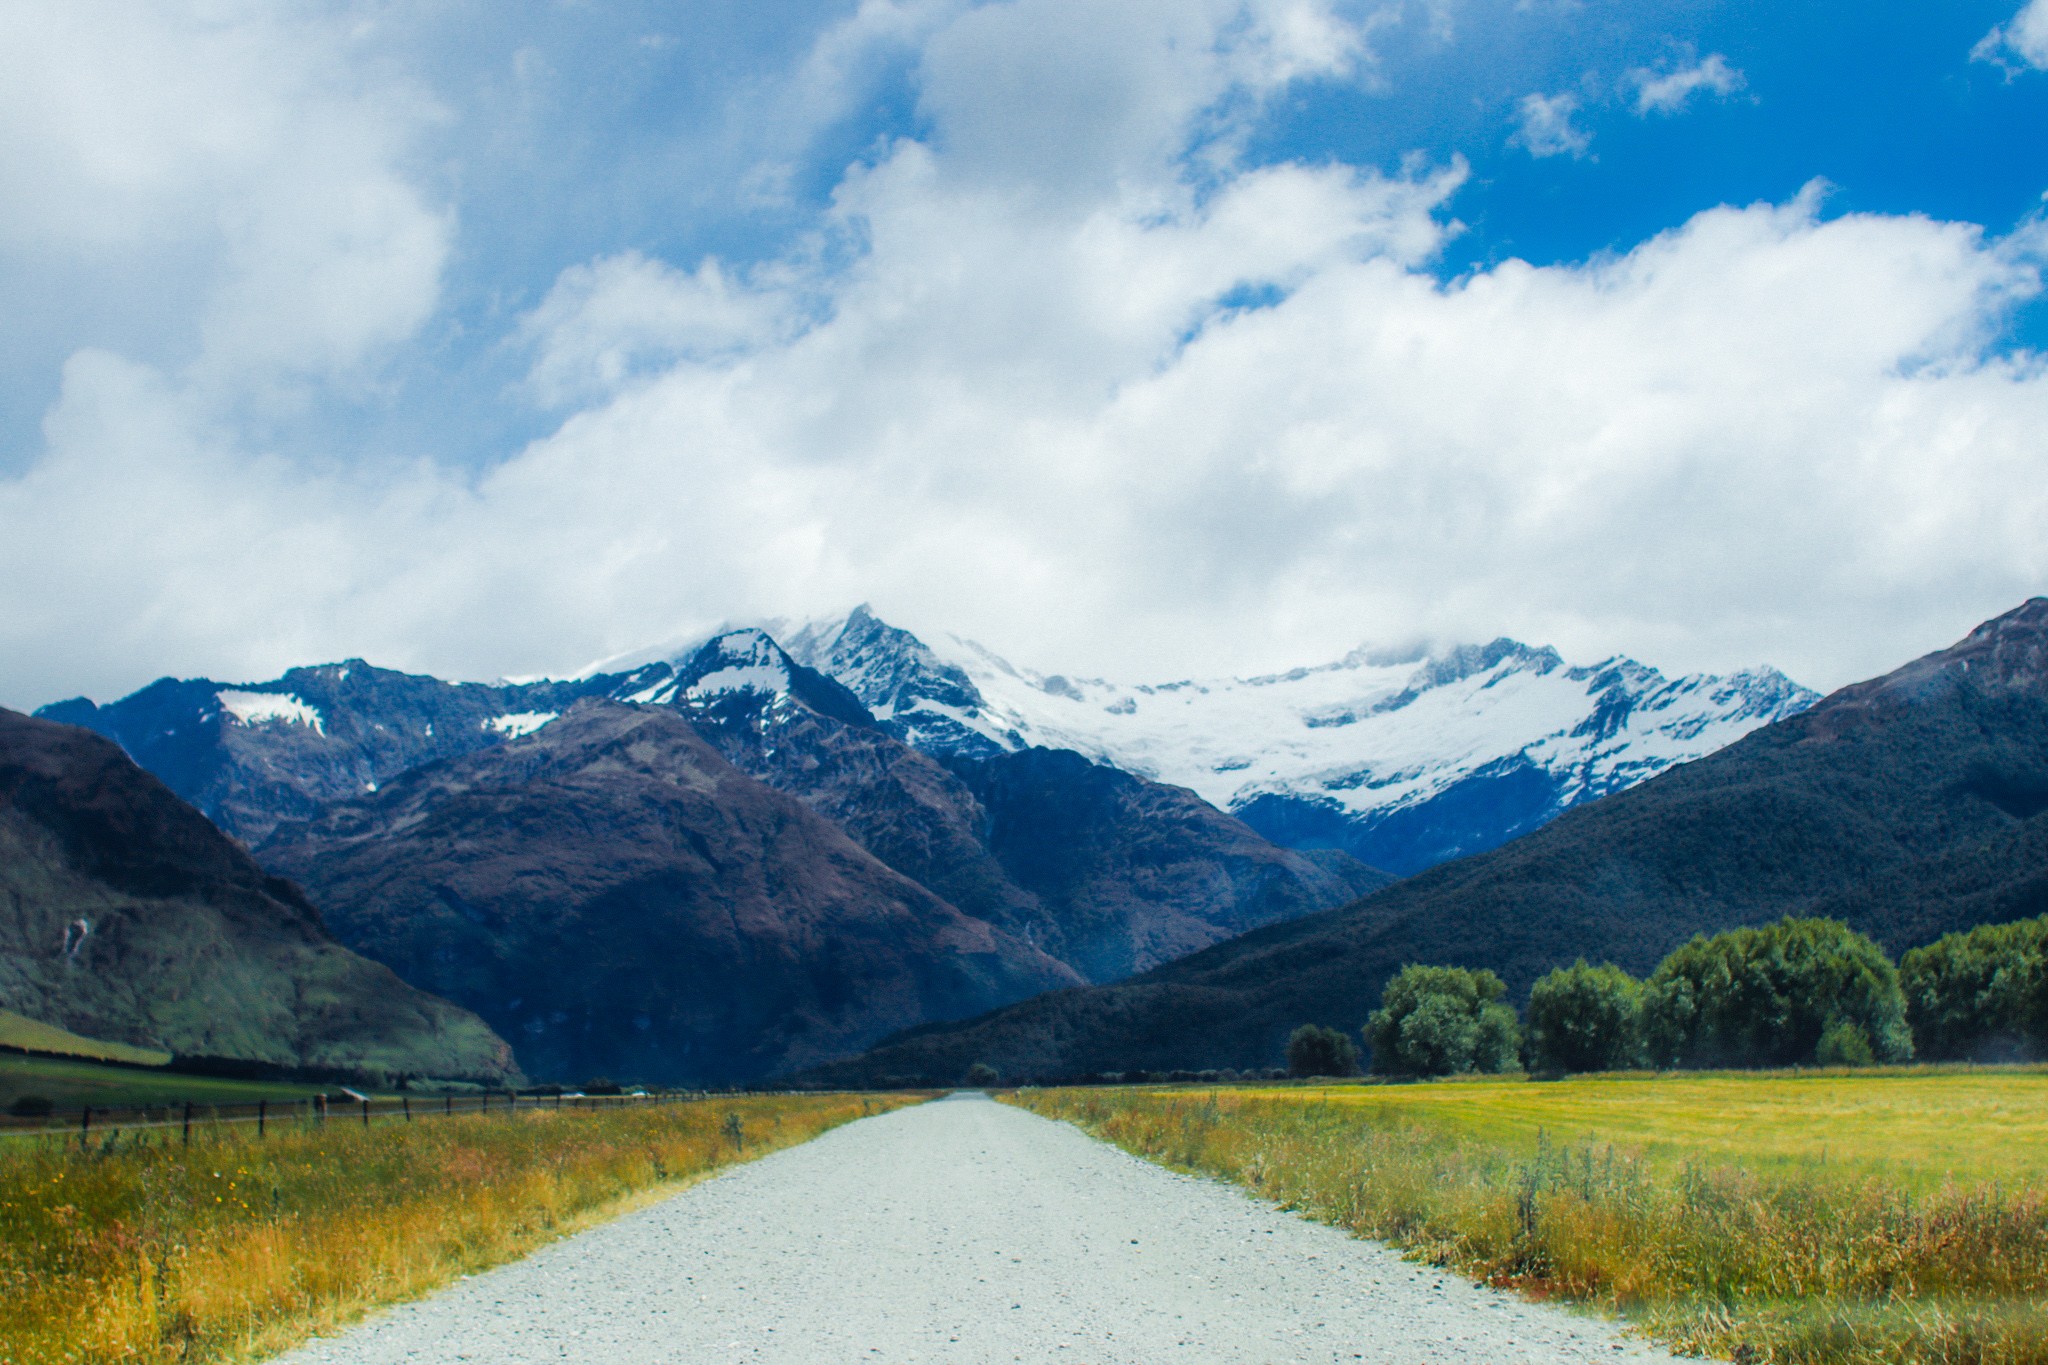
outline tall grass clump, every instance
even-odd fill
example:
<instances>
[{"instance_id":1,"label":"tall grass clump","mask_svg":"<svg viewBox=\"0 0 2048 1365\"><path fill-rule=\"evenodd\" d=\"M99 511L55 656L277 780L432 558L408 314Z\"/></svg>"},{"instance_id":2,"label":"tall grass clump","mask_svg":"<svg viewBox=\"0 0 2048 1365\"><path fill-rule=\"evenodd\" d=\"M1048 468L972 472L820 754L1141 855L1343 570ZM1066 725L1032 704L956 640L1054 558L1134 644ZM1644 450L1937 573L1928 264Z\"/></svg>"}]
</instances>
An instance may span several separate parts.
<instances>
[{"instance_id":1,"label":"tall grass clump","mask_svg":"<svg viewBox=\"0 0 2048 1365\"><path fill-rule=\"evenodd\" d=\"M2048 1365L2048 1201L2041 1192L1949 1185L1916 1195L1878 1176L1815 1168L1761 1172L1730 1163L1654 1163L1615 1148L1538 1142L1530 1152L1460 1137L1393 1106L1345 1106L1315 1100L1194 1093L1077 1090L1021 1093L1015 1101L1166 1164L1227 1178L1283 1205L1492 1283L1616 1310L1671 1347L1739 1361L1831 1365L1926 1362L1942 1365Z\"/></svg>"},{"instance_id":2,"label":"tall grass clump","mask_svg":"<svg viewBox=\"0 0 2048 1365\"><path fill-rule=\"evenodd\" d=\"M90 1139L18 1138L0 1144L0 1365L238 1360L268 1354L380 1305L417 1296L452 1278L503 1262L628 1206L635 1198L816 1135L838 1124L909 1100L896 1097L768 1096L636 1104L600 1112L547 1110L378 1123L274 1124L260 1138L250 1125L196 1127L187 1146L176 1128L93 1134Z\"/></svg>"}]
</instances>

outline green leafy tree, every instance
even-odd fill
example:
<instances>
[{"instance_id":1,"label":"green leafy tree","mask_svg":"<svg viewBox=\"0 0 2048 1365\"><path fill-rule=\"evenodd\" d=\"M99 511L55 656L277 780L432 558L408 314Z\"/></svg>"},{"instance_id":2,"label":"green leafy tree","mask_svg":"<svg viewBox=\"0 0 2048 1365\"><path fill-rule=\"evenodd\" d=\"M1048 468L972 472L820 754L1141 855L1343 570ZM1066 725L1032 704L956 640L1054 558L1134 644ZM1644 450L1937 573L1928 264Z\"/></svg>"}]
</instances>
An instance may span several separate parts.
<instances>
[{"instance_id":1,"label":"green leafy tree","mask_svg":"<svg viewBox=\"0 0 2048 1365\"><path fill-rule=\"evenodd\" d=\"M1520 1051L1520 1031L1512 1009L1501 1003L1506 987L1492 971L1409 965L1389 981L1383 992L1381 1007L1371 1015L1363 1031L1373 1054L1373 1070L1393 1074L1440 1075L1480 1070L1501 1071L1515 1068Z\"/></svg>"},{"instance_id":2,"label":"green leafy tree","mask_svg":"<svg viewBox=\"0 0 2048 1365\"><path fill-rule=\"evenodd\" d=\"M1590 967L1582 957L1572 966L1553 970L1533 985L1526 1014L1530 1066L1545 1071L1580 1072L1621 1070L1643 1065L1642 1014L1643 984L1612 963Z\"/></svg>"},{"instance_id":3,"label":"green leafy tree","mask_svg":"<svg viewBox=\"0 0 2048 1365\"><path fill-rule=\"evenodd\" d=\"M1875 1061L1895 1062L1910 1059L1913 1047L1897 970L1876 943L1835 920L1787 918L1775 924L1697 937L1666 958L1644 986L1644 1033L1652 1059L1659 1065L1752 1067L1805 1065L1817 1061L1821 1039L1840 1024L1859 1029Z\"/></svg>"},{"instance_id":4,"label":"green leafy tree","mask_svg":"<svg viewBox=\"0 0 2048 1365\"><path fill-rule=\"evenodd\" d=\"M1348 1036L1338 1029L1306 1023L1295 1030L1287 1041L1288 1074L1298 1077L1354 1075L1357 1070L1357 1048Z\"/></svg>"},{"instance_id":5,"label":"green leafy tree","mask_svg":"<svg viewBox=\"0 0 2048 1365\"><path fill-rule=\"evenodd\" d=\"M968 1068L964 1082L967 1087L987 1089L997 1086L1000 1082L1000 1074L992 1065L982 1061L977 1061Z\"/></svg>"},{"instance_id":6,"label":"green leafy tree","mask_svg":"<svg viewBox=\"0 0 2048 1365\"><path fill-rule=\"evenodd\" d=\"M1929 1059L2009 1060L2048 1057L2048 916L2013 923L1981 926L1906 952L1900 963L1901 984L1917 1051Z\"/></svg>"}]
</instances>

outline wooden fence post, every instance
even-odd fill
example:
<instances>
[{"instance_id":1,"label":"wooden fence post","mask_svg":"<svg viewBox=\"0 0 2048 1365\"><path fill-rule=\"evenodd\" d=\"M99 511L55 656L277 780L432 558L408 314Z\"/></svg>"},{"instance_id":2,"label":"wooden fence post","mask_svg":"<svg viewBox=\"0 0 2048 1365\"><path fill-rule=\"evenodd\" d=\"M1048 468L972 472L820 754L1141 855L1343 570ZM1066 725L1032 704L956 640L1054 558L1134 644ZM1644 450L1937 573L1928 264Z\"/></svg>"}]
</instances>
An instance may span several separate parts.
<instances>
[{"instance_id":1,"label":"wooden fence post","mask_svg":"<svg viewBox=\"0 0 2048 1365\"><path fill-rule=\"evenodd\" d=\"M411 1122L412 1118L409 1105L409 1096L401 1096L401 1102L403 1115L406 1122Z\"/></svg>"},{"instance_id":2,"label":"wooden fence post","mask_svg":"<svg viewBox=\"0 0 2048 1365\"><path fill-rule=\"evenodd\" d=\"M258 1138L265 1137L267 1125L267 1100L258 1100Z\"/></svg>"},{"instance_id":3,"label":"wooden fence post","mask_svg":"<svg viewBox=\"0 0 2048 1365\"><path fill-rule=\"evenodd\" d=\"M366 1095L361 1102L361 1108L362 1126L367 1129L370 1125L370 1100Z\"/></svg>"},{"instance_id":4,"label":"wooden fence post","mask_svg":"<svg viewBox=\"0 0 2048 1365\"><path fill-rule=\"evenodd\" d=\"M84 1107L81 1116L81 1147L85 1145L89 1136L92 1112L92 1108L89 1104Z\"/></svg>"},{"instance_id":5,"label":"wooden fence post","mask_svg":"<svg viewBox=\"0 0 2048 1365\"><path fill-rule=\"evenodd\" d=\"M183 1103L181 1131L181 1139L182 1145L189 1147L193 1106L189 1100Z\"/></svg>"}]
</instances>

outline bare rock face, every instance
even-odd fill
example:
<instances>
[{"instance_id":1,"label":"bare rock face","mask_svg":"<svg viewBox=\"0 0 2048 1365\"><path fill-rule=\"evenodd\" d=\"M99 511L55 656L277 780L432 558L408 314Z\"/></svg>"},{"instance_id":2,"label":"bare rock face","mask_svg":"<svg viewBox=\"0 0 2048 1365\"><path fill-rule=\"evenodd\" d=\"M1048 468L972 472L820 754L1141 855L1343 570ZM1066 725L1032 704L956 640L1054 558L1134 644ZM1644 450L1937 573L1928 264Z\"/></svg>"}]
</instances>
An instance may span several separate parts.
<instances>
[{"instance_id":1,"label":"bare rock face","mask_svg":"<svg viewBox=\"0 0 2048 1365\"><path fill-rule=\"evenodd\" d=\"M83 729L0 710L0 1006L83 1035L197 1056L410 1076L501 1082L516 1075L509 1049L474 1015L421 992L336 943L298 887L266 873L244 850L106 739Z\"/></svg>"},{"instance_id":2,"label":"bare rock face","mask_svg":"<svg viewBox=\"0 0 2048 1365\"><path fill-rule=\"evenodd\" d=\"M586 699L531 736L416 770L311 822L284 826L260 850L267 864L303 880L326 907L339 936L414 982L473 1008L511 1039L530 1073L575 1081L596 1076L716 1084L747 1081L854 1051L899 1028L960 1017L1080 980L1070 969L1006 930L969 915L884 864L808 806L747 776L717 754L680 710Z\"/></svg>"}]
</instances>

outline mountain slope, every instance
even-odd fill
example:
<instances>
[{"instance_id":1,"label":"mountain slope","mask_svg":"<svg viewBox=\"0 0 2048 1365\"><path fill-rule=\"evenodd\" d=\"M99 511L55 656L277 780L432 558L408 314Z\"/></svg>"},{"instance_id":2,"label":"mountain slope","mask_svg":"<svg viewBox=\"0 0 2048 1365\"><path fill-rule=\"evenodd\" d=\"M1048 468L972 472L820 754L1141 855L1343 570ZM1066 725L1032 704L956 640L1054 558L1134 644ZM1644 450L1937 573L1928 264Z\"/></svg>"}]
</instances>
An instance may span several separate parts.
<instances>
[{"instance_id":1,"label":"mountain slope","mask_svg":"<svg viewBox=\"0 0 2048 1365\"><path fill-rule=\"evenodd\" d=\"M931 1029L893 1043L833 1075L949 1075L982 1058L1017 1076L1099 1069L1270 1065L1289 1029L1310 1020L1357 1028L1390 974L1411 960L1499 970L1517 998L1540 972L1584 954L1643 972L1692 934L1809 911L1838 915L1897 951L1958 928L2048 911L2048 599L2037 599L1979 628L1956 646L1840 692L1723 750L1580 809L1505 847L1430 870L1349 907L1260 930L1116 986L1058 993L949 1030Z\"/></svg>"},{"instance_id":2,"label":"mountain slope","mask_svg":"<svg viewBox=\"0 0 2048 1365\"><path fill-rule=\"evenodd\" d=\"M1144 780L1071 754L1037 750L941 763L886 734L849 691L794 662L763 631L741 630L720 634L675 663L673 676L651 695L683 709L730 762L836 822L877 857L967 912L1025 938L1095 982L1118 979L1257 926L1341 904L1390 880L1339 852L1313 857L1275 846L1188 791Z\"/></svg>"},{"instance_id":3,"label":"mountain slope","mask_svg":"<svg viewBox=\"0 0 2048 1365\"><path fill-rule=\"evenodd\" d=\"M330 807L317 821L280 827L260 854L313 889L342 939L409 978L471 1006L514 1041L523 1065L538 1075L578 1081L599 1074L706 1084L738 1083L849 1052L908 1024L957 1017L1079 980L1069 969L1011 935L967 915L882 864L810 808L757 782L721 759L678 710L587 699L530 736L410 772L371 795Z\"/></svg>"},{"instance_id":4,"label":"mountain slope","mask_svg":"<svg viewBox=\"0 0 2048 1365\"><path fill-rule=\"evenodd\" d=\"M85 730L0 710L0 906L0 1007L90 1037L187 1055L238 1058L288 1065L499 1081L512 1074L508 1049L475 1016L406 986L387 970L340 948L296 886L265 874L245 852L108 741Z\"/></svg>"},{"instance_id":5,"label":"mountain slope","mask_svg":"<svg viewBox=\"0 0 2048 1365\"><path fill-rule=\"evenodd\" d=\"M980 758L1033 746L1071 749L1131 773L1193 790L1275 842L1298 848L1343 848L1365 863L1402 874L1503 843L1572 807L1724 746L1759 726L1795 713L1815 697L1771 669L1671 680L1627 658L1570 668L1554 652L1504 640L1431 652L1360 650L1333 664L1264 677L1193 680L1134 686L1022 670L974 643L944 636L933 645L881 621L865 606L842 618L791 627L784 638L795 658L844 682L894 735L933 753Z\"/></svg>"}]
</instances>

